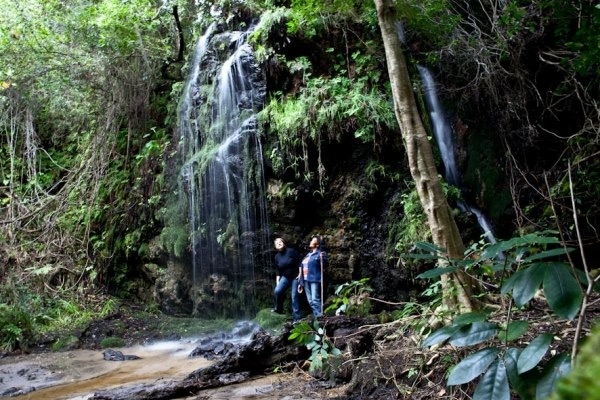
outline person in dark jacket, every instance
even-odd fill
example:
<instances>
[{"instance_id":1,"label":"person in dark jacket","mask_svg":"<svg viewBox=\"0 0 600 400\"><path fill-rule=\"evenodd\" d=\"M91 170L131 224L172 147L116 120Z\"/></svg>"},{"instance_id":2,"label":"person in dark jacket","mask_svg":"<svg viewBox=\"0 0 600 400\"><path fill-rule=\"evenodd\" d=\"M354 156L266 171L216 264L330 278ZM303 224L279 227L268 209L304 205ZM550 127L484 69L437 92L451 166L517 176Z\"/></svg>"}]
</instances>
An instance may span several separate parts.
<instances>
[{"instance_id":1,"label":"person in dark jacket","mask_svg":"<svg viewBox=\"0 0 600 400\"><path fill-rule=\"evenodd\" d=\"M315 317L322 316L323 300L322 285L323 269L328 266L328 258L327 253L321 250L320 245L320 241L318 237L313 237L310 242L309 246L310 250L302 261L302 277L299 290L302 291L303 288L306 293L307 299Z\"/></svg>"},{"instance_id":2,"label":"person in dark jacket","mask_svg":"<svg viewBox=\"0 0 600 400\"><path fill-rule=\"evenodd\" d=\"M299 281L301 277L301 256L298 251L291 247L287 247L282 238L276 238L274 242L277 253L275 256L275 264L277 269L276 284L274 291L274 307L271 312L283 313L284 295L287 290L291 287L292 312L294 321L301 319L300 302L298 289Z\"/></svg>"}]
</instances>

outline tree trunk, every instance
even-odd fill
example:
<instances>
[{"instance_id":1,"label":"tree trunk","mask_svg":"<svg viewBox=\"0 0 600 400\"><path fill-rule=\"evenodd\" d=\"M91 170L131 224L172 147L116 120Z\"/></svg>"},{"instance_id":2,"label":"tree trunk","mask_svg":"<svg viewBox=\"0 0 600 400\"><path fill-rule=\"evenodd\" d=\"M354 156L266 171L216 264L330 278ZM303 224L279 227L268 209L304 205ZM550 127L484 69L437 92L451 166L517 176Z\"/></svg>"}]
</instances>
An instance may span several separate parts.
<instances>
[{"instance_id":1,"label":"tree trunk","mask_svg":"<svg viewBox=\"0 0 600 400\"><path fill-rule=\"evenodd\" d=\"M396 28L395 10L392 0L374 0L385 49L388 70L393 96L395 113L401 132L403 141L408 157L411 174L416 184L417 191L431 230L434 244L446 250L447 256L451 259L461 259L464 255L464 245L441 186L427 133L420 117L406 62ZM466 311L474 309L471 297L474 282L462 271L452 274L447 274L442 276L444 306L451 310L459 307Z\"/></svg>"}]
</instances>

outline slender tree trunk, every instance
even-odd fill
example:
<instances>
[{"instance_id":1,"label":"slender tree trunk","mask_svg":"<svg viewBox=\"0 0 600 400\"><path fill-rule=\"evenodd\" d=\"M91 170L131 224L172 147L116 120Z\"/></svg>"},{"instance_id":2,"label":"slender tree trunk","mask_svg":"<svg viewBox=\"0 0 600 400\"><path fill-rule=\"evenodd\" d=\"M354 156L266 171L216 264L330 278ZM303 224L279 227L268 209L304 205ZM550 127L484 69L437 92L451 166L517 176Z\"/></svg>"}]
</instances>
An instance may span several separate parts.
<instances>
[{"instance_id":1,"label":"slender tree trunk","mask_svg":"<svg viewBox=\"0 0 600 400\"><path fill-rule=\"evenodd\" d=\"M464 245L442 189L428 136L420 117L407 66L396 27L395 9L392 0L374 0L385 49L388 70L393 96L395 113L402 134L402 138L408 157L411 174L416 184L417 191L431 230L434 244L445 249L449 258L458 259L464 257ZM442 275L444 305L451 310L458 307L464 310L473 310L473 303L471 299L473 282L462 270L455 274Z\"/></svg>"}]
</instances>

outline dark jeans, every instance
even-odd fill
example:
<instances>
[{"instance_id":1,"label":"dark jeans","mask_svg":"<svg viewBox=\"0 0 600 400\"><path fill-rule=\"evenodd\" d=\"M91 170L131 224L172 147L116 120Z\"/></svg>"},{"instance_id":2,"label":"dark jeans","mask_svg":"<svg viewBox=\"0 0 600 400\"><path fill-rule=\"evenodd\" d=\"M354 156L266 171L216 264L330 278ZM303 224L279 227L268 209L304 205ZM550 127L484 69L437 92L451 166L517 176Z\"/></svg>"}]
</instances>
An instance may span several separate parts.
<instances>
[{"instance_id":1,"label":"dark jeans","mask_svg":"<svg viewBox=\"0 0 600 400\"><path fill-rule=\"evenodd\" d=\"M294 321L301 318L300 305L300 300L299 295L297 291L298 285L298 280L294 278L290 279L284 276L281 276L279 281L274 290L274 309L279 313L283 313L284 296L287 290L291 287L292 312Z\"/></svg>"}]
</instances>

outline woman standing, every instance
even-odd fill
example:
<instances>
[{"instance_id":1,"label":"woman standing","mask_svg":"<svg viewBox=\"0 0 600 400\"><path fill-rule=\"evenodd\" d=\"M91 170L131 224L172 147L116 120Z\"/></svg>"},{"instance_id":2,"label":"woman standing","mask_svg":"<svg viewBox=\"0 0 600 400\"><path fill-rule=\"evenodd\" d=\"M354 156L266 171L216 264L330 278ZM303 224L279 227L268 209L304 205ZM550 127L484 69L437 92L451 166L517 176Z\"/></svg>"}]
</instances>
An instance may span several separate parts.
<instances>
[{"instance_id":1,"label":"woman standing","mask_svg":"<svg viewBox=\"0 0 600 400\"><path fill-rule=\"evenodd\" d=\"M322 283L323 269L328 266L328 258L326 253L320 249L320 241L318 237L313 237L310 242L309 246L310 250L302 261L302 270L303 280L300 284L306 292L307 299L315 317L321 316L323 305L322 292L323 288Z\"/></svg>"},{"instance_id":2,"label":"woman standing","mask_svg":"<svg viewBox=\"0 0 600 400\"><path fill-rule=\"evenodd\" d=\"M277 268L276 285L274 291L274 307L271 311L281 314L283 313L284 294L291 285L292 310L294 322L301 318L298 287L301 274L301 254L293 248L286 246L283 238L277 238L274 242L277 253L275 256L275 264Z\"/></svg>"}]
</instances>

